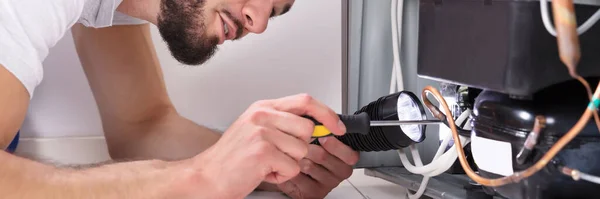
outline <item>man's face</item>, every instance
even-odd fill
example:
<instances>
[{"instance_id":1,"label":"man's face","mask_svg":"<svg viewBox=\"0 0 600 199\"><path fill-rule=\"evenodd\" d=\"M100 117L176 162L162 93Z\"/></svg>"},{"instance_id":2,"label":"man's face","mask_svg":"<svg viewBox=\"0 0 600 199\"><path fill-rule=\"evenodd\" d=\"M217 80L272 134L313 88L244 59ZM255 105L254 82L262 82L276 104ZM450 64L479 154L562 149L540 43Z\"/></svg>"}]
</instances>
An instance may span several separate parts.
<instances>
[{"instance_id":1,"label":"man's face","mask_svg":"<svg viewBox=\"0 0 600 199\"><path fill-rule=\"evenodd\" d=\"M221 44L226 40L235 40L241 38L249 33L254 33L259 34L265 31L269 18L284 14L290 9L295 0L161 0L161 10L159 14L157 26L163 39L167 44L171 53L175 59L184 64L191 65L198 65L207 61L217 51L217 46Z\"/></svg>"}]
</instances>

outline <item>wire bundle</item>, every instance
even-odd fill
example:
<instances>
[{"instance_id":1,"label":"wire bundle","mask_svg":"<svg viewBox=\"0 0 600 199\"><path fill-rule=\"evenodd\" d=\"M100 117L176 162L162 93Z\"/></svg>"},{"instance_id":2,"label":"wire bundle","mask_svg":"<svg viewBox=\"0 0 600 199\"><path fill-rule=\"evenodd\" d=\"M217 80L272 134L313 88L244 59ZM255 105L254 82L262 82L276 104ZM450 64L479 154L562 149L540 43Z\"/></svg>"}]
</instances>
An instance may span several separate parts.
<instances>
[{"instance_id":1,"label":"wire bundle","mask_svg":"<svg viewBox=\"0 0 600 199\"><path fill-rule=\"evenodd\" d=\"M459 135L459 130L454 121L447 103L437 89L430 86L426 87L423 91L422 96L424 103L432 105L428 107L430 111L439 113L441 111L427 99L427 94L433 95L440 104L443 111L449 116L437 119L445 119L452 132L442 142L436 153L433 161L427 165L423 165L417 149L413 143L409 146L415 165L410 162L403 149L398 150L400 158L405 168L412 173L424 175L424 177L420 187L415 194L407 194L410 199L421 197L425 191L429 178L441 174L453 164L457 157L462 167L470 178L482 185L495 187L518 181L534 174L542 168L571 140L576 136L593 114L600 130L600 124L595 113L597 110L596 102L600 96L600 84L593 95L586 82L581 80L581 78L576 78L585 85L592 102L575 126L554 145L534 166L510 176L494 179L483 178L474 172L467 163L463 148L470 140L467 138ZM393 66L392 79L390 85L390 93L395 92L395 89L402 89L402 83L398 43L401 37L401 28L403 0L392 0L391 13L394 61ZM540 6L542 15L542 19L545 27L551 35L556 36L556 31L552 26L549 19L549 15L547 7L547 0L540 0ZM600 19L600 9L575 31L580 35L584 33L594 24ZM470 114L470 110L459 117L455 122L460 124L468 117L464 114ZM579 178L581 173L576 171L572 172L562 171L566 174ZM454 144L450 150L442 154L448 143L453 139ZM593 181L597 179L590 177L585 180ZM469 131L469 125L465 125L465 129Z\"/></svg>"},{"instance_id":2,"label":"wire bundle","mask_svg":"<svg viewBox=\"0 0 600 199\"><path fill-rule=\"evenodd\" d=\"M456 159L458 155L455 150L456 145L452 145L450 149L446 151L445 150L452 139L452 134L448 134L443 140L438 149L431 163L424 166L420 163L421 165L414 166L409 162L404 149L400 149L398 152L403 165L406 169L412 173L418 174L422 174L425 176L432 177L440 174L449 169L452 165ZM422 162L418 151L414 144L409 147L416 165L418 162ZM463 142L463 147L469 142L469 138L461 137ZM467 110L460 115L469 115L471 111ZM458 119L456 120L457 122L464 121L467 117L461 117L462 120Z\"/></svg>"},{"instance_id":3,"label":"wire bundle","mask_svg":"<svg viewBox=\"0 0 600 199\"><path fill-rule=\"evenodd\" d=\"M544 26L549 33L554 36L557 36L556 29L552 26L552 22L550 22L550 14L548 10L548 0L540 0L540 5L541 15ZM600 9L594 13L589 19L584 22L581 26L577 27L577 34L581 35L591 28L599 19L600 21Z\"/></svg>"},{"instance_id":4,"label":"wire bundle","mask_svg":"<svg viewBox=\"0 0 600 199\"><path fill-rule=\"evenodd\" d=\"M441 174L450 168L454 163L459 154L455 150L457 145L453 145L448 151L444 151L452 139L452 134L448 134L443 140L438 149L431 163L423 165L419 152L414 144L409 146L415 165L414 165L409 161L404 149L399 149L398 152L400 159L405 169L412 173L423 175L423 179L418 190L415 194L408 194L408 199L420 198L423 194L430 178ZM466 119L465 127L470 129L470 121L467 120L472 110L469 109L464 112L461 115L456 121L458 123L463 123ZM462 145L461 148L467 145L470 141L470 139L462 136L460 136Z\"/></svg>"},{"instance_id":5,"label":"wire bundle","mask_svg":"<svg viewBox=\"0 0 600 199\"><path fill-rule=\"evenodd\" d=\"M504 177L492 179L486 178L476 174L467 162L464 150L460 147L456 148L461 166L469 177L478 183L485 186L495 187L517 182L536 173L547 165L553 157L576 136L580 133L583 128L591 118L593 112L598 110L595 102L599 100L600 94L600 83L593 94L592 101L575 125L564 135L532 166L520 172L516 172L512 175ZM442 97L438 90L430 86L427 86L422 94L424 100L429 101L427 98L426 93L431 93L435 96L440 99L441 106L445 111L449 112L450 110L446 102ZM462 145L457 129L453 120L449 116L447 119L450 124L455 145Z\"/></svg>"},{"instance_id":6,"label":"wire bundle","mask_svg":"<svg viewBox=\"0 0 600 199\"><path fill-rule=\"evenodd\" d=\"M458 155L454 149L457 145L453 145L451 149L444 153L442 153L452 139L452 134L448 134L439 147L434 158L430 164L424 166L419 153L414 144L410 144L409 146L415 165L412 164L402 149L398 150L399 155L403 165L409 172L423 175L424 177L419 188L415 194L408 194L409 199L420 198L423 194L428 183L429 178L440 174L449 169L455 161ZM404 89L403 87L401 67L399 43L401 42L402 30L403 8L404 0L391 0L391 20L393 47L393 66L390 87L390 93L396 92L396 89L400 90ZM467 110L457 120L457 124L461 124L466 120L467 120L471 110ZM461 136L461 143L465 143L460 148L464 147L470 140L467 138ZM466 121L465 126L469 126L470 123Z\"/></svg>"},{"instance_id":7,"label":"wire bundle","mask_svg":"<svg viewBox=\"0 0 600 199\"><path fill-rule=\"evenodd\" d=\"M592 94L586 81L578 78L586 88L590 97L590 103L576 124L564 135L532 166L522 171L516 172L512 175L493 179L483 177L475 173L467 162L464 150L460 147L455 148L458 153L458 158L461 165L469 177L479 184L486 186L495 187L517 182L535 174L547 165L550 161L562 149L574 138L578 135L591 118L593 113L598 111L597 102L600 96L600 83L598 86L593 94ZM437 89L431 86L426 86L422 93L422 97L425 103L431 103L427 98L427 94L432 94L440 103L443 110L450 115L446 118L450 126L455 145L462 145L462 141L459 137L458 131L454 121L451 116L450 109L447 103ZM546 28L551 34L556 36L556 31L552 29L548 19L547 2L546 0L539 1L542 12L542 19ZM577 29L577 34L582 34L593 24L599 19L597 11L583 26ZM431 109L433 107L427 106Z\"/></svg>"}]
</instances>

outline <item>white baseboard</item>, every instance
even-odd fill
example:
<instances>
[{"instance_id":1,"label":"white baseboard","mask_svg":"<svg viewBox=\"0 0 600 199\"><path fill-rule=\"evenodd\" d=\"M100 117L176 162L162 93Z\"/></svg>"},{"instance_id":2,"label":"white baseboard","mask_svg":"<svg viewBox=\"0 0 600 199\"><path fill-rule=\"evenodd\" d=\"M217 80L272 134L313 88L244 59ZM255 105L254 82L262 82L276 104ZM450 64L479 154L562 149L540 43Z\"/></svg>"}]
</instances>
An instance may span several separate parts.
<instances>
[{"instance_id":1,"label":"white baseboard","mask_svg":"<svg viewBox=\"0 0 600 199\"><path fill-rule=\"evenodd\" d=\"M110 159L104 137L76 137L54 138L21 138L17 149L15 152L16 155L44 162L62 164L88 164L102 162Z\"/></svg>"}]
</instances>

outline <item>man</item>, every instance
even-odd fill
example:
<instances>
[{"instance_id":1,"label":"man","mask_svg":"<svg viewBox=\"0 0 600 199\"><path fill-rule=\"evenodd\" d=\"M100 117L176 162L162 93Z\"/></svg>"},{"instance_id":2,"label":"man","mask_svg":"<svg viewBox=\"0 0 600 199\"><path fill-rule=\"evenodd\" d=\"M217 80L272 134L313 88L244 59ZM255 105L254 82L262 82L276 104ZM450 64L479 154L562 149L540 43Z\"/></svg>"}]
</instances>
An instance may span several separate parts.
<instances>
[{"instance_id":1,"label":"man","mask_svg":"<svg viewBox=\"0 0 600 199\"><path fill-rule=\"evenodd\" d=\"M256 189L281 191L294 198L322 198L352 173L352 165L358 161L358 153L334 139L320 139L321 146L309 145L313 124L301 115L309 115L320 121L336 135L345 134L345 128L335 113L329 108L305 94L255 102L222 134L196 124L178 114L167 95L160 68L150 36L148 23L155 24L174 57L183 64L200 65L214 54L218 45L227 40L239 39L250 33L261 33L267 28L268 18L286 13L292 6L295 0L26 0L0 1L0 114L0 148L5 148L19 130L36 87L42 79L42 63L51 47L68 31L72 31L78 54L99 108L110 155L114 160L130 160L117 163L90 166L85 168L59 168L25 159L0 151L0 192L3 198L241 198Z\"/></svg>"}]
</instances>

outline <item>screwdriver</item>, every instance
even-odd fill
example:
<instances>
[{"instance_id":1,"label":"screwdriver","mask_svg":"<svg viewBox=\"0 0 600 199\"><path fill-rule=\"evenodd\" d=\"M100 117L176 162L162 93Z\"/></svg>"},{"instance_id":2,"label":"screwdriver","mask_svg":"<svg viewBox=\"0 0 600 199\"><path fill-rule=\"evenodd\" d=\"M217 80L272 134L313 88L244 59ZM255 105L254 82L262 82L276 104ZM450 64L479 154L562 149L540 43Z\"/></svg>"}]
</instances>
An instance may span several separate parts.
<instances>
[{"instance_id":1,"label":"screwdriver","mask_svg":"<svg viewBox=\"0 0 600 199\"><path fill-rule=\"evenodd\" d=\"M420 125L431 124L435 124L444 123L440 120L405 120L401 121L397 120L393 120L371 121L370 117L367 113L363 112L355 115L347 115L337 114L346 127L346 133L354 133L366 135L370 132L370 127L375 126L389 126L412 125L416 124ZM313 118L309 116L304 116L304 117L313 121L315 125L314 132L313 130L312 138L316 138L330 136L334 135L324 125Z\"/></svg>"}]
</instances>

